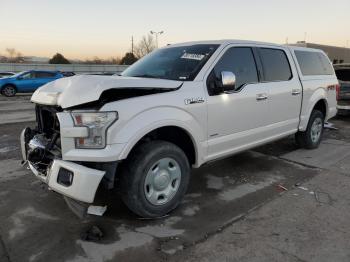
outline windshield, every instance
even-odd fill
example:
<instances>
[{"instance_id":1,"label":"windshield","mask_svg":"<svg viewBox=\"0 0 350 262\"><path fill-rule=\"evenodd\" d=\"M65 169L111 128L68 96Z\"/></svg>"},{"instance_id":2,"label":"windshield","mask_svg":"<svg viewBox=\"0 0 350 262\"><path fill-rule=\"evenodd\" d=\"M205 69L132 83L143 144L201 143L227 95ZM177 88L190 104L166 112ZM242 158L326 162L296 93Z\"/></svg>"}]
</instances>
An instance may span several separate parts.
<instances>
[{"instance_id":1,"label":"windshield","mask_svg":"<svg viewBox=\"0 0 350 262\"><path fill-rule=\"evenodd\" d=\"M156 78L173 80L190 81L194 79L203 66L213 53L217 49L219 45L197 44L198 45L193 45L160 49L154 51L131 66L122 73L122 76L137 77Z\"/></svg>"},{"instance_id":2,"label":"windshield","mask_svg":"<svg viewBox=\"0 0 350 262\"><path fill-rule=\"evenodd\" d=\"M30 72L28 71L24 71L17 73L11 76L12 77L17 77L27 72Z\"/></svg>"}]
</instances>

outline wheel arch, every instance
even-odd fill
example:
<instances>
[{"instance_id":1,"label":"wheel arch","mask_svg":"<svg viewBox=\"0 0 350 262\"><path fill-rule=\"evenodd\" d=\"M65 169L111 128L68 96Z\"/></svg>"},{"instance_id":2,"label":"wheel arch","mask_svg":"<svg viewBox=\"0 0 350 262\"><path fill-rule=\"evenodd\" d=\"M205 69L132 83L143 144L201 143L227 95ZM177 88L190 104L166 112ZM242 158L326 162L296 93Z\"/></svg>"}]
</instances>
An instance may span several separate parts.
<instances>
[{"instance_id":1,"label":"wheel arch","mask_svg":"<svg viewBox=\"0 0 350 262\"><path fill-rule=\"evenodd\" d=\"M314 109L320 110L324 115L326 121L328 113L329 108L327 100L326 91L322 88L318 88L313 94L304 104L303 102L303 110L301 110L305 113L302 113L300 122L299 127L299 131L305 131L310 118L311 114Z\"/></svg>"},{"instance_id":2,"label":"wheel arch","mask_svg":"<svg viewBox=\"0 0 350 262\"><path fill-rule=\"evenodd\" d=\"M132 153L135 148L141 144L151 140L161 140L170 142L178 146L183 150L187 157L191 165L196 166L200 166L200 156L199 143L194 137L191 132L188 128L178 124L172 123L173 124L169 124L157 125L152 128L145 129L145 131L137 135L127 144L122 152L119 157L121 159L125 159Z\"/></svg>"},{"instance_id":3,"label":"wheel arch","mask_svg":"<svg viewBox=\"0 0 350 262\"><path fill-rule=\"evenodd\" d=\"M323 113L325 119L327 118L328 106L327 100L323 98L319 100L318 100L313 107L310 113L311 116L311 112L316 109Z\"/></svg>"}]
</instances>

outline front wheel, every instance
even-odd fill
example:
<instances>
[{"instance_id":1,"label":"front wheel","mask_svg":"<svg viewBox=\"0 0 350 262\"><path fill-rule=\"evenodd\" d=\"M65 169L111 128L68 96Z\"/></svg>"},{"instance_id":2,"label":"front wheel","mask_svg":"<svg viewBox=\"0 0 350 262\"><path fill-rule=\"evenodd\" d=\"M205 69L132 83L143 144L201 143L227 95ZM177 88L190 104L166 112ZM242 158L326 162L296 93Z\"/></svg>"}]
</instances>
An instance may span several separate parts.
<instances>
[{"instance_id":1,"label":"front wheel","mask_svg":"<svg viewBox=\"0 0 350 262\"><path fill-rule=\"evenodd\" d=\"M152 141L138 146L128 159L122 170L121 179L121 183L122 199L131 211L142 217L147 217L151 218L164 216L171 211L176 208L183 198L186 192L189 183L190 175L190 166L187 158L184 152L176 145L165 141Z\"/></svg>"},{"instance_id":2,"label":"front wheel","mask_svg":"<svg viewBox=\"0 0 350 262\"><path fill-rule=\"evenodd\" d=\"M324 116L322 112L318 110L313 110L310 117L306 131L303 132L299 131L296 135L296 141L298 145L304 148L309 149L314 149L318 147L321 141L324 128Z\"/></svg>"},{"instance_id":3,"label":"front wheel","mask_svg":"<svg viewBox=\"0 0 350 262\"><path fill-rule=\"evenodd\" d=\"M1 94L7 97L11 97L15 96L15 95L17 92L16 88L14 86L10 85L7 85L3 87L1 91Z\"/></svg>"}]
</instances>

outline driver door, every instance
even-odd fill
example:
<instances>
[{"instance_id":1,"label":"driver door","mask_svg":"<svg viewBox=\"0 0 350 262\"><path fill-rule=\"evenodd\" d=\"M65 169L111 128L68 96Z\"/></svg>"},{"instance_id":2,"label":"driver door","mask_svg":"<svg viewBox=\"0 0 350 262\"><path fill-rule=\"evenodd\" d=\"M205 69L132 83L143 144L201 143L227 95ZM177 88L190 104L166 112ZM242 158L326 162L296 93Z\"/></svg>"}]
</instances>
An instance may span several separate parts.
<instances>
[{"instance_id":1,"label":"driver door","mask_svg":"<svg viewBox=\"0 0 350 262\"><path fill-rule=\"evenodd\" d=\"M35 72L31 71L26 73L25 73L18 78L16 84L19 92L30 92L34 90L35 90L34 86L36 86Z\"/></svg>"},{"instance_id":2,"label":"driver door","mask_svg":"<svg viewBox=\"0 0 350 262\"><path fill-rule=\"evenodd\" d=\"M266 85L259 84L259 76L257 64L254 54L253 48L247 46L229 47L228 46L213 68L208 77L206 83L209 93L207 100L208 112L208 160L215 159L250 147L259 141L264 139L265 134L261 132L268 121L266 121L268 117L268 90ZM211 94L211 89L210 85L220 82L220 76L222 71L229 71L234 73L236 77L236 83L234 88L218 94Z\"/></svg>"}]
</instances>

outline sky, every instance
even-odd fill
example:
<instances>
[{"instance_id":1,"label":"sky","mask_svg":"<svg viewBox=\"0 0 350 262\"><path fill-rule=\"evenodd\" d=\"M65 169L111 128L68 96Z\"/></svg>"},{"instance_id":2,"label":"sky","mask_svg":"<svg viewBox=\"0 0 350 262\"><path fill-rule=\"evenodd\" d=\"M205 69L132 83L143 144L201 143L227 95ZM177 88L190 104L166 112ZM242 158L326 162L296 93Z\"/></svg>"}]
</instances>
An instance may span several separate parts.
<instances>
[{"instance_id":1,"label":"sky","mask_svg":"<svg viewBox=\"0 0 350 262\"><path fill-rule=\"evenodd\" d=\"M14 48L24 55L42 56L49 57L58 52L71 59L86 59L96 57L105 58L121 56L131 50L131 36L136 43L151 30L165 32L159 38L159 46L173 43L200 40L231 39L241 39L280 43L293 43L304 39L308 42L341 46L350 46L350 0L171 0L128 0L0 0L0 54L4 54L6 48Z\"/></svg>"}]
</instances>

